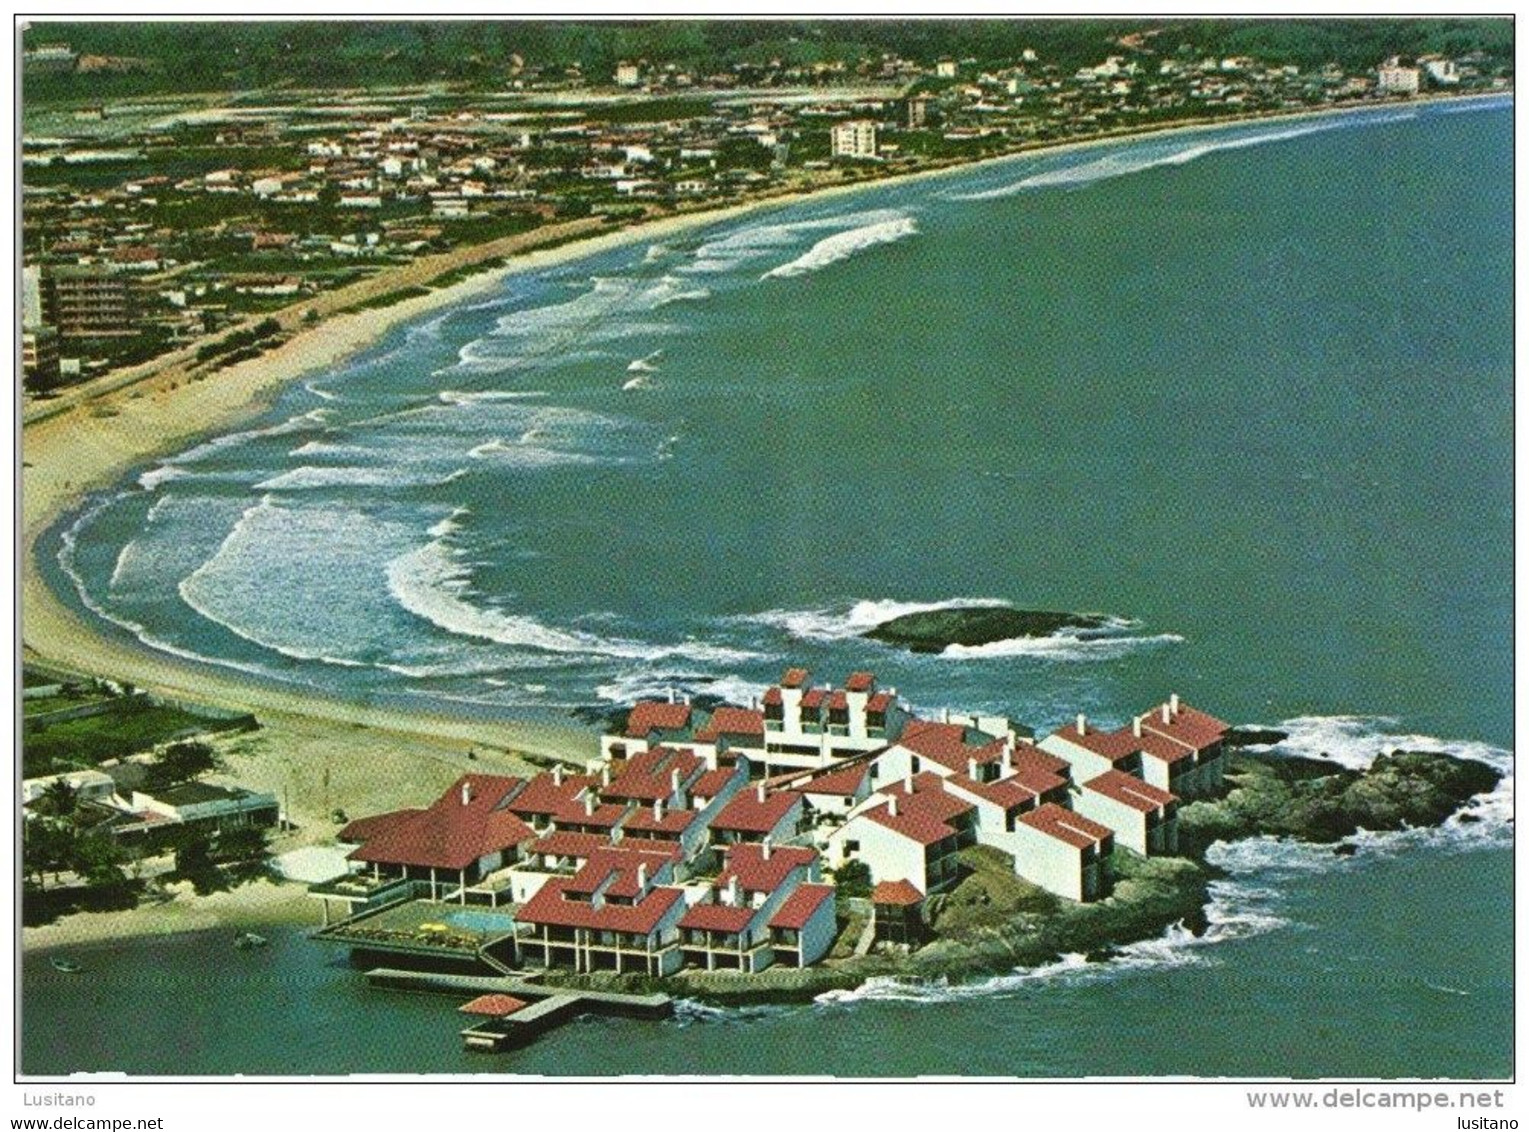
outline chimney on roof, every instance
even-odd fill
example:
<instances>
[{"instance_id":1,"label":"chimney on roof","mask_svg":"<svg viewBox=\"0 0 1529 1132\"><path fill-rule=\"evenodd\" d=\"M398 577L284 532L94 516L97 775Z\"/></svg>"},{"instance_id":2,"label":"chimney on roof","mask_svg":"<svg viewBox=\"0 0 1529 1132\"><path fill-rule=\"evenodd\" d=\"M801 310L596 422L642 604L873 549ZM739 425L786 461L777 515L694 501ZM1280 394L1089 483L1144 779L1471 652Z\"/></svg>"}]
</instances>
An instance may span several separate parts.
<instances>
[{"instance_id":1,"label":"chimney on roof","mask_svg":"<svg viewBox=\"0 0 1529 1132\"><path fill-rule=\"evenodd\" d=\"M1179 713L1180 709L1180 701L1177 693L1171 693L1169 701L1172 715L1176 717Z\"/></svg>"},{"instance_id":2,"label":"chimney on roof","mask_svg":"<svg viewBox=\"0 0 1529 1132\"><path fill-rule=\"evenodd\" d=\"M687 692L683 697L683 703L687 706L691 706L691 695Z\"/></svg>"},{"instance_id":3,"label":"chimney on roof","mask_svg":"<svg viewBox=\"0 0 1529 1132\"><path fill-rule=\"evenodd\" d=\"M640 862L637 867L637 884L640 891L645 891L647 887L647 866L645 862Z\"/></svg>"},{"instance_id":4,"label":"chimney on roof","mask_svg":"<svg viewBox=\"0 0 1529 1132\"><path fill-rule=\"evenodd\" d=\"M1004 747L1001 758L1000 771L1000 777L1007 778L1011 775L1013 767L1012 754L1012 743Z\"/></svg>"},{"instance_id":5,"label":"chimney on roof","mask_svg":"<svg viewBox=\"0 0 1529 1132\"><path fill-rule=\"evenodd\" d=\"M909 795L912 795L914 791L914 777L911 771L904 776L904 792Z\"/></svg>"},{"instance_id":6,"label":"chimney on roof","mask_svg":"<svg viewBox=\"0 0 1529 1132\"><path fill-rule=\"evenodd\" d=\"M1162 722L1165 726L1171 723L1171 708L1170 703L1165 702L1162 706L1161 712L1162 716Z\"/></svg>"},{"instance_id":7,"label":"chimney on roof","mask_svg":"<svg viewBox=\"0 0 1529 1132\"><path fill-rule=\"evenodd\" d=\"M673 767L671 771L670 779L671 793L678 793L680 789L681 781L680 771L678 767Z\"/></svg>"},{"instance_id":8,"label":"chimney on roof","mask_svg":"<svg viewBox=\"0 0 1529 1132\"><path fill-rule=\"evenodd\" d=\"M586 816L593 816L595 805L594 795L592 790L586 790L584 797L584 807Z\"/></svg>"},{"instance_id":9,"label":"chimney on roof","mask_svg":"<svg viewBox=\"0 0 1529 1132\"><path fill-rule=\"evenodd\" d=\"M561 764L556 764L553 769L552 776L554 785L561 787L563 780L563 768Z\"/></svg>"},{"instance_id":10,"label":"chimney on roof","mask_svg":"<svg viewBox=\"0 0 1529 1132\"><path fill-rule=\"evenodd\" d=\"M766 788L764 781L762 781L757 785L756 792L756 797L758 802L761 803L765 802Z\"/></svg>"},{"instance_id":11,"label":"chimney on roof","mask_svg":"<svg viewBox=\"0 0 1529 1132\"><path fill-rule=\"evenodd\" d=\"M461 804L465 806L469 805L472 799L471 786L469 781L464 780L461 787Z\"/></svg>"},{"instance_id":12,"label":"chimney on roof","mask_svg":"<svg viewBox=\"0 0 1529 1132\"><path fill-rule=\"evenodd\" d=\"M761 845L761 859L767 861L771 858L772 842L770 836L765 836Z\"/></svg>"},{"instance_id":13,"label":"chimney on roof","mask_svg":"<svg viewBox=\"0 0 1529 1132\"><path fill-rule=\"evenodd\" d=\"M1142 737L1142 721L1140 717L1133 717L1132 724L1132 732L1134 737L1138 738Z\"/></svg>"},{"instance_id":14,"label":"chimney on roof","mask_svg":"<svg viewBox=\"0 0 1529 1132\"><path fill-rule=\"evenodd\" d=\"M1076 718L1076 724L1078 735L1086 735L1086 715L1083 713L1079 713Z\"/></svg>"},{"instance_id":15,"label":"chimney on roof","mask_svg":"<svg viewBox=\"0 0 1529 1132\"><path fill-rule=\"evenodd\" d=\"M942 707L941 712L941 722L949 724L950 720L950 709L948 707Z\"/></svg>"},{"instance_id":16,"label":"chimney on roof","mask_svg":"<svg viewBox=\"0 0 1529 1132\"><path fill-rule=\"evenodd\" d=\"M608 762L602 765L600 777L601 785L607 787L610 785L610 765Z\"/></svg>"},{"instance_id":17,"label":"chimney on roof","mask_svg":"<svg viewBox=\"0 0 1529 1132\"><path fill-rule=\"evenodd\" d=\"M725 891L725 903L731 906L738 906L739 900L739 892L738 879L736 874L729 877L728 885Z\"/></svg>"},{"instance_id":18,"label":"chimney on roof","mask_svg":"<svg viewBox=\"0 0 1529 1132\"><path fill-rule=\"evenodd\" d=\"M667 689L667 699L670 704L674 704L677 698L676 689L672 686Z\"/></svg>"},{"instance_id":19,"label":"chimney on roof","mask_svg":"<svg viewBox=\"0 0 1529 1132\"><path fill-rule=\"evenodd\" d=\"M978 781L978 767L977 760L973 757L969 757L967 761L967 776L974 781Z\"/></svg>"},{"instance_id":20,"label":"chimney on roof","mask_svg":"<svg viewBox=\"0 0 1529 1132\"><path fill-rule=\"evenodd\" d=\"M897 817L897 801L895 795L889 795L887 808L889 816Z\"/></svg>"}]
</instances>

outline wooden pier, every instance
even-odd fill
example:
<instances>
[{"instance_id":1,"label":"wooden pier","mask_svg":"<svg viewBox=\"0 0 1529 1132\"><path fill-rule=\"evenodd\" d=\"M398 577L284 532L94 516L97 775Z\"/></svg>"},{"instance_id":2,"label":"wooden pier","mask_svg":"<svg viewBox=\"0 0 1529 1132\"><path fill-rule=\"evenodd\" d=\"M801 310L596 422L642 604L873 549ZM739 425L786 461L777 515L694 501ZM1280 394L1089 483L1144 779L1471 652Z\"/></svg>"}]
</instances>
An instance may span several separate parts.
<instances>
[{"instance_id":1,"label":"wooden pier","mask_svg":"<svg viewBox=\"0 0 1529 1132\"><path fill-rule=\"evenodd\" d=\"M527 1006L503 1017L482 1019L461 1031L465 1049L496 1052L522 1045L583 1013L659 1020L673 1015L673 998L661 992L647 995L550 987L523 978L479 976L379 968L367 972L366 978L371 985L391 989L451 994L459 997L499 993L529 1001Z\"/></svg>"}]
</instances>

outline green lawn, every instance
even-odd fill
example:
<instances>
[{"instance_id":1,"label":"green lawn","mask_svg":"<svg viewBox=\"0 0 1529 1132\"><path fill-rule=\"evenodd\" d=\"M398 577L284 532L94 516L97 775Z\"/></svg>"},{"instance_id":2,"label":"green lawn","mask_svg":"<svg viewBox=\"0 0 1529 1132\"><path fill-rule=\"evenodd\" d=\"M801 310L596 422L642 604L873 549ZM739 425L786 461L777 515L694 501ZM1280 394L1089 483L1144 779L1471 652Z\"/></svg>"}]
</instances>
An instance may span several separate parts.
<instances>
[{"instance_id":1,"label":"green lawn","mask_svg":"<svg viewBox=\"0 0 1529 1132\"><path fill-rule=\"evenodd\" d=\"M171 707L155 705L138 698L123 698L116 701L113 710L99 715L52 724L24 735L22 757L24 777L34 777L68 770L93 767L106 760L145 751L178 735L194 731L216 730L224 724Z\"/></svg>"}]
</instances>

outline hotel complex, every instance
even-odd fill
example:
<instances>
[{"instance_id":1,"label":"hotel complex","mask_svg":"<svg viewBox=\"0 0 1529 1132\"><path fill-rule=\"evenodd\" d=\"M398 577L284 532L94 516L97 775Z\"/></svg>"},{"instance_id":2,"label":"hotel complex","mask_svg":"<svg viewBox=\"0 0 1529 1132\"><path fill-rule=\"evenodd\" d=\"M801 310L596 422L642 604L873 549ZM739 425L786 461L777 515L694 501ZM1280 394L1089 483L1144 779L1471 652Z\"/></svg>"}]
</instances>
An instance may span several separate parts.
<instances>
[{"instance_id":1,"label":"hotel complex","mask_svg":"<svg viewBox=\"0 0 1529 1132\"><path fill-rule=\"evenodd\" d=\"M601 737L600 756L580 769L558 766L529 778L468 774L428 806L351 821L340 833L354 871L311 889L324 903L325 938L370 951L453 958L510 972L537 968L670 975L686 967L754 973L776 965L806 967L826 957L838 932L836 875L871 884L875 937L900 945L917 944L926 897L953 888L966 873L961 851L980 844L1010 857L1017 877L1068 901L1108 898L1116 846L1144 856L1176 853L1179 802L1221 787L1226 724L1174 697L1109 732L1079 716L1040 740L1004 716L942 714L924 720L867 672L852 673L841 688L813 684L808 670L792 667L752 705L703 708L677 696L635 704L619 732Z\"/></svg>"}]
</instances>

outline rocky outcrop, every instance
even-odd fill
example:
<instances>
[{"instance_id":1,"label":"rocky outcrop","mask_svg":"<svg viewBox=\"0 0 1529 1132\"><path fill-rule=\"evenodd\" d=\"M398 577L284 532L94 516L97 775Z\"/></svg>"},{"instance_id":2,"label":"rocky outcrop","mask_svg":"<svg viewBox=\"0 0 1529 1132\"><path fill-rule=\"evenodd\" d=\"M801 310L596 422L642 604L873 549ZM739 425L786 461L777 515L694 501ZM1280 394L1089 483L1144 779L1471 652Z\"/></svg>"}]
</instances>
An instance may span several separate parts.
<instances>
[{"instance_id":1,"label":"rocky outcrop","mask_svg":"<svg viewBox=\"0 0 1529 1132\"><path fill-rule=\"evenodd\" d=\"M1059 612L1019 610L1004 606L979 606L914 612L884 622L865 632L865 637L918 652L939 652L953 644L972 646L1010 639L1047 636L1066 628L1097 629L1107 624L1102 617L1091 615Z\"/></svg>"}]
</instances>

